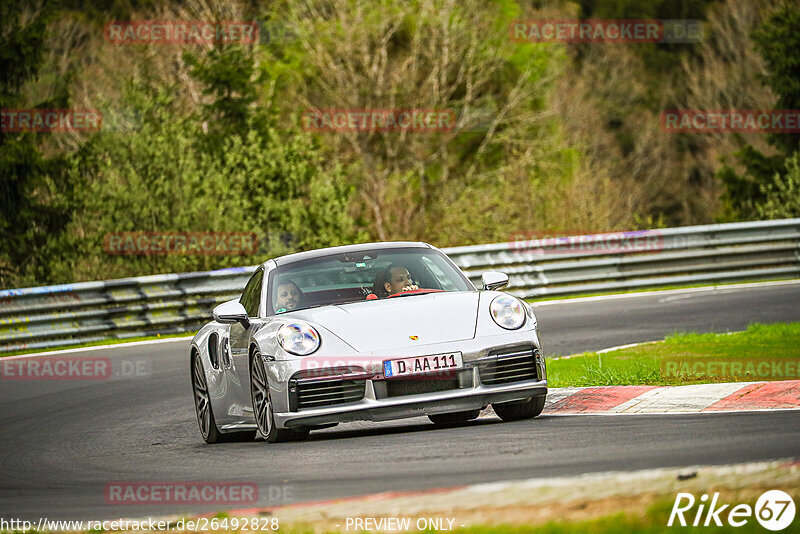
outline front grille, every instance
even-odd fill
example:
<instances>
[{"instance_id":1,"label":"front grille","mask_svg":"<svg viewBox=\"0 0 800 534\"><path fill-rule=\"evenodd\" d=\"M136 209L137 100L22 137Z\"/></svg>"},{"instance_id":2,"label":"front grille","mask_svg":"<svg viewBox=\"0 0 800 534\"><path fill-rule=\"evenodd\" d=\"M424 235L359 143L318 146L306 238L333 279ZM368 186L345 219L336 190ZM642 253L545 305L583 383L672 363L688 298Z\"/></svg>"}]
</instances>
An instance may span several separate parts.
<instances>
[{"instance_id":1,"label":"front grille","mask_svg":"<svg viewBox=\"0 0 800 534\"><path fill-rule=\"evenodd\" d=\"M387 397L394 397L420 394L451 390L459 388L459 384L457 379L439 379L435 378L421 379L407 379L386 380Z\"/></svg>"},{"instance_id":2,"label":"front grille","mask_svg":"<svg viewBox=\"0 0 800 534\"><path fill-rule=\"evenodd\" d=\"M290 392L296 401L293 403L297 409L310 408L316 408L358 401L364 399L366 382L362 380L344 380L340 378L332 378L321 380L297 380L290 384Z\"/></svg>"},{"instance_id":3,"label":"front grille","mask_svg":"<svg viewBox=\"0 0 800 534\"><path fill-rule=\"evenodd\" d=\"M527 347L518 347L490 352L486 360L478 364L481 382L485 385L495 385L530 380L539 380L537 363L538 351L528 345Z\"/></svg>"}]
</instances>

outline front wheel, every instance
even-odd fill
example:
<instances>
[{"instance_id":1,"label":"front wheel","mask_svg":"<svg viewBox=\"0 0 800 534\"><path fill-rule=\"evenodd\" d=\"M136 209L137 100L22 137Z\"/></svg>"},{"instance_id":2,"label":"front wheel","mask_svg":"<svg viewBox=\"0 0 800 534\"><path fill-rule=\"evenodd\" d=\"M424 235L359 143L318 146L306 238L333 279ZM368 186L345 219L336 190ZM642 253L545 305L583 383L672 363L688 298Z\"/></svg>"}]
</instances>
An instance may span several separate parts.
<instances>
[{"instance_id":1,"label":"front wheel","mask_svg":"<svg viewBox=\"0 0 800 534\"><path fill-rule=\"evenodd\" d=\"M270 443L283 442L307 438L309 431L305 429L278 429L274 421L270 390L263 360L259 352L254 350L250 362L250 372L251 396L254 413L259 433Z\"/></svg>"},{"instance_id":2,"label":"front wheel","mask_svg":"<svg viewBox=\"0 0 800 534\"><path fill-rule=\"evenodd\" d=\"M533 418L541 414L545 404L546 396L542 396L532 397L522 401L517 401L506 403L497 403L492 405L493 411L504 421L515 421Z\"/></svg>"}]
</instances>

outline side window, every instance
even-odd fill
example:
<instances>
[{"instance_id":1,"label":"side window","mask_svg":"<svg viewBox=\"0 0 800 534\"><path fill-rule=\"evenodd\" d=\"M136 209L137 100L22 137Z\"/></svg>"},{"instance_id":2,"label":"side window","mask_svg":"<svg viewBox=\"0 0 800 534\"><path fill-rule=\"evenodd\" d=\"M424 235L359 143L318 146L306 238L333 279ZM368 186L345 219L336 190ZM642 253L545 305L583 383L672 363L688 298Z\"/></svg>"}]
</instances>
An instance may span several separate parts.
<instances>
[{"instance_id":1,"label":"side window","mask_svg":"<svg viewBox=\"0 0 800 534\"><path fill-rule=\"evenodd\" d=\"M261 294L261 289L263 277L263 269L259 269L251 278L248 282L244 290L240 299L240 302L244 307L249 317L256 317L258 314L259 303Z\"/></svg>"},{"instance_id":2,"label":"side window","mask_svg":"<svg viewBox=\"0 0 800 534\"><path fill-rule=\"evenodd\" d=\"M441 289L448 291L455 291L459 289L456 286L448 277L440 267L431 259L423 256L422 261L429 270L435 277Z\"/></svg>"}]
</instances>

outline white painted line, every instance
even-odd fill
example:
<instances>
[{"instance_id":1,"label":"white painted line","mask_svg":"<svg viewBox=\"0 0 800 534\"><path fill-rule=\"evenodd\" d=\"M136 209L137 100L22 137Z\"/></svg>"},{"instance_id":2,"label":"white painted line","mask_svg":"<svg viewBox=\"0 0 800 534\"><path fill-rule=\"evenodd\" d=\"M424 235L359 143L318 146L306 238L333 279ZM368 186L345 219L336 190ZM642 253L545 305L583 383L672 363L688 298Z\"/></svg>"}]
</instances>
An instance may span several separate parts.
<instances>
[{"instance_id":1,"label":"white painted line","mask_svg":"<svg viewBox=\"0 0 800 534\"><path fill-rule=\"evenodd\" d=\"M649 413L654 412L662 413L687 412L698 412L741 389L751 383L740 383L702 384L688 386L660 387L646 392L609 410L611 412Z\"/></svg>"},{"instance_id":2,"label":"white painted line","mask_svg":"<svg viewBox=\"0 0 800 534\"><path fill-rule=\"evenodd\" d=\"M149 340L93 346L49 351L27 354L11 356L0 356L0 360L19 359L71 353L116 348L125 348L129 347L188 340L194 336L179 337Z\"/></svg>"},{"instance_id":3,"label":"white painted line","mask_svg":"<svg viewBox=\"0 0 800 534\"><path fill-rule=\"evenodd\" d=\"M663 342L665 340L653 340L655 341L650 341L616 346L604 349L597 351L593 351L598 354L602 354L619 350L636 347L638 346Z\"/></svg>"},{"instance_id":4,"label":"white painted line","mask_svg":"<svg viewBox=\"0 0 800 534\"><path fill-rule=\"evenodd\" d=\"M747 289L751 288L800 284L800 279L765 282L758 282L738 284L722 285L666 290L646 291L585 297L568 298L538 302L532 302L531 305L535 307L564 304L601 301L610 299L633 298L644 297L658 295L673 295L696 292L703 292L727 290L734 291L741 289ZM547 297L546 294L541 297Z\"/></svg>"}]
</instances>

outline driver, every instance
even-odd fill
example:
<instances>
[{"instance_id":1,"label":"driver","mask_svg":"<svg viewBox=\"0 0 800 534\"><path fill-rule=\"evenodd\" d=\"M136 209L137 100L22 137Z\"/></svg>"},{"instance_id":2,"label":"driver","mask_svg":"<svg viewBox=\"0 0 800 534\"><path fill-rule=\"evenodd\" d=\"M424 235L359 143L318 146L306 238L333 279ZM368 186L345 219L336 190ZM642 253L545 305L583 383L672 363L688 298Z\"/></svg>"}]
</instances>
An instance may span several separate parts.
<instances>
[{"instance_id":1,"label":"driver","mask_svg":"<svg viewBox=\"0 0 800 534\"><path fill-rule=\"evenodd\" d=\"M282 313L293 310L299 307L303 294L297 285L289 279L279 284L276 290L275 313Z\"/></svg>"},{"instance_id":2,"label":"driver","mask_svg":"<svg viewBox=\"0 0 800 534\"><path fill-rule=\"evenodd\" d=\"M415 285L408 270L403 266L397 264L393 264L380 272L376 279L372 292L382 298L405 291L417 290L419 287Z\"/></svg>"}]
</instances>

